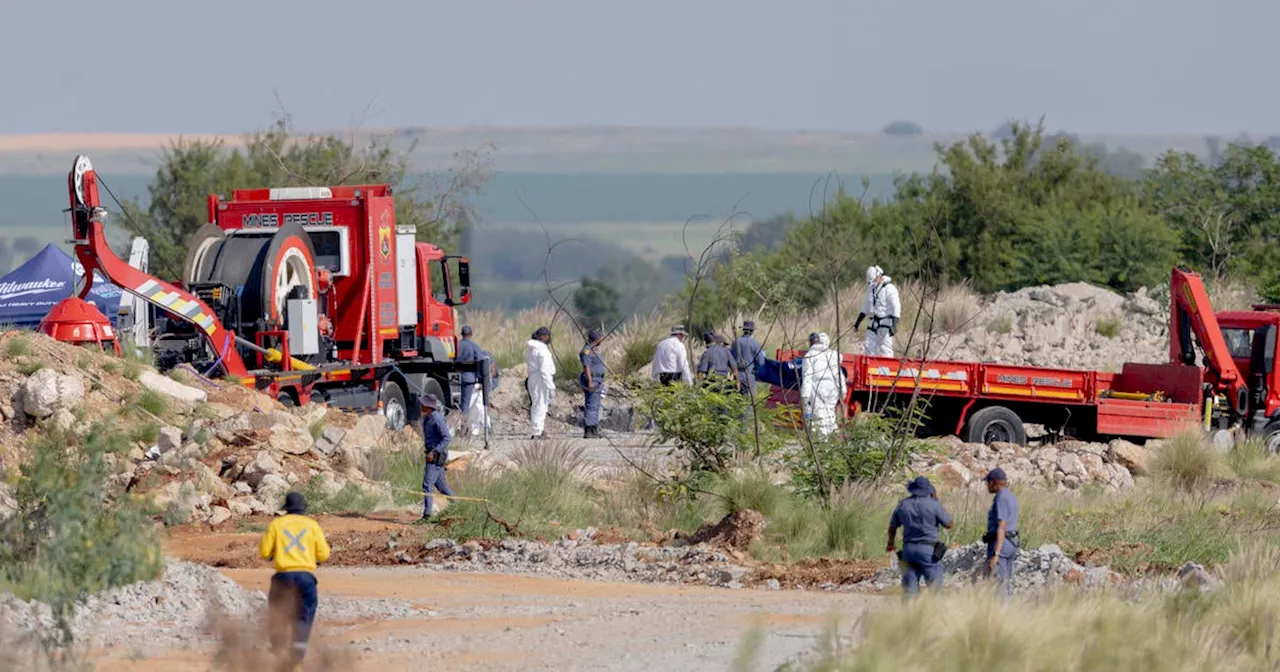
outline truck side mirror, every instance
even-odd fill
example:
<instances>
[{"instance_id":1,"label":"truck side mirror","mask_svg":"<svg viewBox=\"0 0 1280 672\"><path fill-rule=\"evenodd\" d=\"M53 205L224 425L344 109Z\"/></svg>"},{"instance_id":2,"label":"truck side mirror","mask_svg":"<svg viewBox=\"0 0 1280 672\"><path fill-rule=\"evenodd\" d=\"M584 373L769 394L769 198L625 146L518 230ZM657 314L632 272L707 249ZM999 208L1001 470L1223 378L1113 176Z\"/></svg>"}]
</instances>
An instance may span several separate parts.
<instances>
[{"instance_id":1,"label":"truck side mirror","mask_svg":"<svg viewBox=\"0 0 1280 672\"><path fill-rule=\"evenodd\" d=\"M469 258L458 256L446 256L443 263L445 278L446 298L445 303L451 306L464 305L470 302ZM456 264L456 269L451 266Z\"/></svg>"}]
</instances>

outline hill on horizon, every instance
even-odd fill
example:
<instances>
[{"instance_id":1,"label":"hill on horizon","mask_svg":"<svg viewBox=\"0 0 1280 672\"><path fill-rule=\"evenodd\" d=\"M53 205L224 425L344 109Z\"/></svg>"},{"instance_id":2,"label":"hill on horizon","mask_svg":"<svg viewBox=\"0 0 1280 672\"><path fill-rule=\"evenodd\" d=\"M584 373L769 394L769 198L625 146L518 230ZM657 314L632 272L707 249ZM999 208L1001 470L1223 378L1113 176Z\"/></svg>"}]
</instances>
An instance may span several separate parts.
<instances>
[{"instance_id":1,"label":"hill on horizon","mask_svg":"<svg viewBox=\"0 0 1280 672\"><path fill-rule=\"evenodd\" d=\"M931 170L935 163L934 145L963 139L971 132L925 131L915 135L888 135L882 131L787 131L741 128L685 128L569 126L540 127L523 126L477 127L421 127L335 132L363 143L379 138L388 140L395 149L405 149L416 143L413 168L425 171L449 166L455 153L492 145L496 169L506 172L563 174L584 173L746 174L813 173L838 172L848 181L861 174L886 174ZM89 154L106 175L148 175L154 172L162 149L180 138L208 140L221 137L228 144L240 144L242 137L193 134L64 133L60 134L0 135L0 175L38 175L65 174L76 154ZM1080 134L1078 139L1087 144L1103 143L1112 151L1123 149L1143 156L1147 161L1170 149L1206 155L1210 135L1188 133L1169 135ZM1239 138L1222 138L1224 144Z\"/></svg>"}]
</instances>

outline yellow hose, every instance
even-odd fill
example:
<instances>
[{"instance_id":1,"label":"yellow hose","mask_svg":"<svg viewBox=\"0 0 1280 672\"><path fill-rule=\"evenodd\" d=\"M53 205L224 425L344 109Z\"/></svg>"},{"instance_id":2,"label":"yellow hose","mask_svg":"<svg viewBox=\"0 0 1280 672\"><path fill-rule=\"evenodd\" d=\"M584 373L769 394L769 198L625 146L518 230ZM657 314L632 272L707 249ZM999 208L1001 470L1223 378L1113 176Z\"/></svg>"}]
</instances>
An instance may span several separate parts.
<instances>
[{"instance_id":1,"label":"yellow hose","mask_svg":"<svg viewBox=\"0 0 1280 672\"><path fill-rule=\"evenodd\" d=\"M281 352L273 348L267 348L265 358L268 363L277 364L283 360L283 356ZM296 358L290 357L292 368L296 370L303 370L307 371L316 369L315 367Z\"/></svg>"}]
</instances>

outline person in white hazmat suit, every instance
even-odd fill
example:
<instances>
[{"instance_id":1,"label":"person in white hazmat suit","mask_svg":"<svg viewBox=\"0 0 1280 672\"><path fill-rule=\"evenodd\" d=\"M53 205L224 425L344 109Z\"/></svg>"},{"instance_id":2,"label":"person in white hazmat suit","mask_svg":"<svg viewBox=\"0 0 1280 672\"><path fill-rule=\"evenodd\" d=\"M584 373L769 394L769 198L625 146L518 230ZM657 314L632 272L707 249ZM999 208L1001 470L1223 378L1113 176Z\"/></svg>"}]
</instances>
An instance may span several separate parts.
<instances>
[{"instance_id":1,"label":"person in white hazmat suit","mask_svg":"<svg viewBox=\"0 0 1280 672\"><path fill-rule=\"evenodd\" d=\"M481 382L477 381L473 386L468 402L467 408L463 409L466 422L470 425L471 436L478 436L484 431L492 432L492 425L484 395ZM493 390L496 380L492 355L486 351L481 351L481 358L488 361L488 372L490 389Z\"/></svg>"},{"instance_id":2,"label":"person in white hazmat suit","mask_svg":"<svg viewBox=\"0 0 1280 672\"><path fill-rule=\"evenodd\" d=\"M825 333L810 334L810 348L803 358L801 370L801 396L805 421L819 434L827 436L834 432L837 426L836 409L843 399L846 386L846 380L839 353L831 349L829 336Z\"/></svg>"},{"instance_id":3,"label":"person in white hazmat suit","mask_svg":"<svg viewBox=\"0 0 1280 672\"><path fill-rule=\"evenodd\" d=\"M894 338L901 315L901 305L898 289L880 267L873 265L867 269L866 276L868 287L861 311L854 325L855 333L866 318L870 320L864 340L864 353L871 356L894 357Z\"/></svg>"},{"instance_id":4,"label":"person in white hazmat suit","mask_svg":"<svg viewBox=\"0 0 1280 672\"><path fill-rule=\"evenodd\" d=\"M531 403L530 425L532 439L542 439L549 406L553 401L555 394L554 375L556 370L553 356L549 346L552 334L546 326L537 328L526 345L527 387Z\"/></svg>"}]
</instances>

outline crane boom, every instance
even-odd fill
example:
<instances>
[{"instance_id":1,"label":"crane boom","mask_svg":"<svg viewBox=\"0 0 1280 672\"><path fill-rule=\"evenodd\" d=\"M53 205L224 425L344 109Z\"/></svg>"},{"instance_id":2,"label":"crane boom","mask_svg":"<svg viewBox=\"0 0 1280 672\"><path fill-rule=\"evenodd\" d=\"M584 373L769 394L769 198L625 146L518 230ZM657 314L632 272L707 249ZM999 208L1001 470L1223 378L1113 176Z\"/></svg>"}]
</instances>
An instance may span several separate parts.
<instances>
[{"instance_id":1,"label":"crane boom","mask_svg":"<svg viewBox=\"0 0 1280 672\"><path fill-rule=\"evenodd\" d=\"M1248 406L1248 387L1232 357L1200 275L1185 266L1178 266L1172 270L1170 301L1171 311L1170 334L1170 362L1194 367L1197 342L1204 354L1203 364L1209 372L1211 380L1217 390L1225 391L1237 414L1244 415Z\"/></svg>"},{"instance_id":2,"label":"crane boom","mask_svg":"<svg viewBox=\"0 0 1280 672\"><path fill-rule=\"evenodd\" d=\"M100 205L96 175L87 156L79 155L68 177L73 232L76 255L85 270L85 283L80 293L81 299L88 295L93 283L94 270L100 271L104 277L128 292L183 320L192 323L204 334L214 351L218 353L228 376L242 378L247 377L248 371L236 347L236 336L222 325L208 305L196 296L133 267L115 255L106 242L104 227L106 210Z\"/></svg>"}]
</instances>

